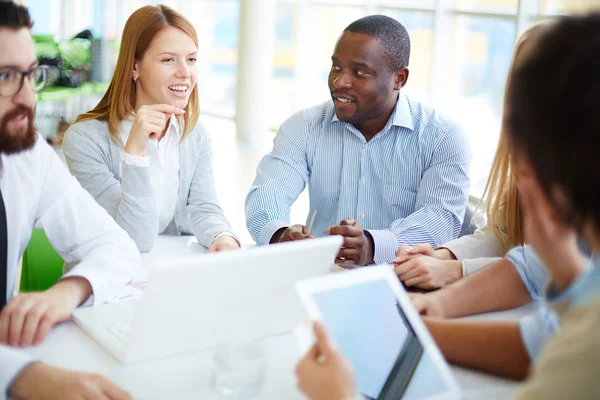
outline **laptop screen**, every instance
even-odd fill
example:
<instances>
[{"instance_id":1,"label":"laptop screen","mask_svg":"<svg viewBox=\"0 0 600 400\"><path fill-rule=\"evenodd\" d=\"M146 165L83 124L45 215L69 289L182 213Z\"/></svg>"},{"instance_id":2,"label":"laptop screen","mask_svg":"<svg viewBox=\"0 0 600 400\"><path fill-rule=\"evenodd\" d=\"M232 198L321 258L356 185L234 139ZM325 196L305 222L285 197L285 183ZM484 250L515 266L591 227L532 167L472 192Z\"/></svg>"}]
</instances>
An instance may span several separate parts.
<instances>
[{"instance_id":1,"label":"laptop screen","mask_svg":"<svg viewBox=\"0 0 600 400\"><path fill-rule=\"evenodd\" d=\"M322 315L324 323L340 350L351 363L353 367L359 391L369 399L420 399L445 393L449 389L443 376L432 361L418 339L400 307L392 290L383 278L354 284L349 286L333 288L313 293L313 297Z\"/></svg>"}]
</instances>

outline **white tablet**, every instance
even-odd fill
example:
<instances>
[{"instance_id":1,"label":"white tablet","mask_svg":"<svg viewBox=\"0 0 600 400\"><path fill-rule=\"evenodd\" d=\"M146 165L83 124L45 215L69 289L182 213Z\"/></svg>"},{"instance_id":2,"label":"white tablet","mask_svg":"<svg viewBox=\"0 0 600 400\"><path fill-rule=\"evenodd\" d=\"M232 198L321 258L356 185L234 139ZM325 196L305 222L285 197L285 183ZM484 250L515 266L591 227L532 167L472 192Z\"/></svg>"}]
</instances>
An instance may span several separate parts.
<instances>
[{"instance_id":1,"label":"white tablet","mask_svg":"<svg viewBox=\"0 0 600 400\"><path fill-rule=\"evenodd\" d=\"M404 290L399 283L397 277L388 267L371 267L296 282L296 290L309 317L323 322L339 349L352 364L359 391L368 399L460 399L460 392L447 364Z\"/></svg>"}]
</instances>

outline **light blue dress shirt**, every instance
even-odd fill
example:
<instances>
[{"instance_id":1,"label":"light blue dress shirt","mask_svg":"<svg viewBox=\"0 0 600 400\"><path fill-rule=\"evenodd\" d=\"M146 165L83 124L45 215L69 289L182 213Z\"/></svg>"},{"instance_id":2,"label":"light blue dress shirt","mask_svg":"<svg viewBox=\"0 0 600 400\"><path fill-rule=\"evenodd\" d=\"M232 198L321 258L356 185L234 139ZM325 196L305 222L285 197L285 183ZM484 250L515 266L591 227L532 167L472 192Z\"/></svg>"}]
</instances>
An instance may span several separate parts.
<instances>
[{"instance_id":1,"label":"light blue dress shirt","mask_svg":"<svg viewBox=\"0 0 600 400\"><path fill-rule=\"evenodd\" d=\"M539 354L546 341L558 331L559 327L559 321L557 315L547 304L541 301L539 310L534 314L523 317L519 321L519 325L522 339L529 356L531 360L535 360ZM549 275L548 271L531 246L520 246L514 248L508 252L505 258L513 264L520 276L533 301L540 301L544 295L544 291L549 279Z\"/></svg>"},{"instance_id":2,"label":"light blue dress shirt","mask_svg":"<svg viewBox=\"0 0 600 400\"><path fill-rule=\"evenodd\" d=\"M506 254L505 258L512 263L518 272L524 284L531 296L532 300L541 300L544 296L544 291L549 279L549 274L547 269L543 262L539 259L532 246L527 245L525 246L519 246L512 249Z\"/></svg>"},{"instance_id":3,"label":"light blue dress shirt","mask_svg":"<svg viewBox=\"0 0 600 400\"><path fill-rule=\"evenodd\" d=\"M567 307L575 306L585 301L595 293L600 296L600 273L594 272L590 268L561 294L559 294L552 284L548 285L550 277L548 271L531 246L513 248L505 257L515 266L523 282L534 301L541 301L539 309L536 313L519 319L519 323L522 339L531 360L536 360L546 342L560 330L560 324L558 316L553 308L557 302L565 302Z\"/></svg>"},{"instance_id":4,"label":"light blue dress shirt","mask_svg":"<svg viewBox=\"0 0 600 400\"><path fill-rule=\"evenodd\" d=\"M343 218L353 217L372 235L375 246L374 263L391 262L400 244L428 243L435 247L458 236L467 203L471 154L465 134L456 124L445 119L436 112L400 94L394 111L382 131L368 142L352 124L340 121L336 116L334 106L331 100L317 106L297 112L282 124L274 140L273 150L262 159L257 168L257 176L245 201L246 221L249 232L259 245L268 244L276 230L290 225L289 216L291 206L308 184L311 210L318 210L313 232L318 236L324 236L328 227L338 225Z\"/></svg>"}]
</instances>

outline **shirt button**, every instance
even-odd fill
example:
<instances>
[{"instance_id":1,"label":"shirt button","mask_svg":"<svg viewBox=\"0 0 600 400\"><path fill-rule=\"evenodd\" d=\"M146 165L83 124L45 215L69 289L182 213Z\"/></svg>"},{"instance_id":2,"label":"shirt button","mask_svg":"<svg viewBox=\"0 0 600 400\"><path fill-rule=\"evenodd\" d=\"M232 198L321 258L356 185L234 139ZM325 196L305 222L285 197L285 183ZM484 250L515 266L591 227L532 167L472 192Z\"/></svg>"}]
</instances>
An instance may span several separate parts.
<instances>
[{"instance_id":1,"label":"shirt button","mask_svg":"<svg viewBox=\"0 0 600 400\"><path fill-rule=\"evenodd\" d=\"M362 179L362 183L365 184L366 182L366 177L363 177Z\"/></svg>"},{"instance_id":2,"label":"shirt button","mask_svg":"<svg viewBox=\"0 0 600 400\"><path fill-rule=\"evenodd\" d=\"M365 217L366 215L366 211L363 210L362 213L362 217Z\"/></svg>"}]
</instances>

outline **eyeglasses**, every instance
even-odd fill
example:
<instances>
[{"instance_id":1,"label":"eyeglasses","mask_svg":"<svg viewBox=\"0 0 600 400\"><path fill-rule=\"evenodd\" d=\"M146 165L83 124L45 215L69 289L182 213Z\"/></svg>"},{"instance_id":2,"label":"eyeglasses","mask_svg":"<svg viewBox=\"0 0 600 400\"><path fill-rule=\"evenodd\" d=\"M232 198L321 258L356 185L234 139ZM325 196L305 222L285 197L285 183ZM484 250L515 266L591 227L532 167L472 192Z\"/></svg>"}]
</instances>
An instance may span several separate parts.
<instances>
[{"instance_id":1,"label":"eyeglasses","mask_svg":"<svg viewBox=\"0 0 600 400\"><path fill-rule=\"evenodd\" d=\"M0 96L5 97L11 97L17 95L21 90L23 86L26 76L31 87L37 92L43 89L45 86L47 78L47 66L38 66L26 71L21 71L14 69L0 71Z\"/></svg>"}]
</instances>

